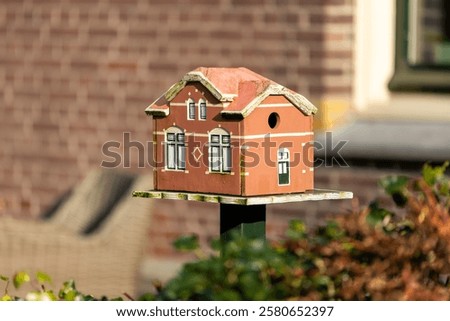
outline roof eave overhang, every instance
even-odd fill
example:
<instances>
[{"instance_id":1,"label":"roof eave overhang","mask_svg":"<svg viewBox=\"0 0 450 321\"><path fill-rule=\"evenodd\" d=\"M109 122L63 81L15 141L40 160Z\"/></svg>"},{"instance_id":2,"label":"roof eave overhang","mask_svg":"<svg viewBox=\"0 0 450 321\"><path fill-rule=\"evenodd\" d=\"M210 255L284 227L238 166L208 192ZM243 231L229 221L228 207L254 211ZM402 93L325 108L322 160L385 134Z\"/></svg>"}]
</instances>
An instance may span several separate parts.
<instances>
[{"instance_id":1,"label":"roof eave overhang","mask_svg":"<svg viewBox=\"0 0 450 321\"><path fill-rule=\"evenodd\" d=\"M217 99L222 102L229 102L234 99L235 95L222 93L202 72L198 71L191 71L184 76L180 81L176 83L171 87L169 89L164 95L164 96L167 101L171 101L186 85L189 82L199 82L208 89L209 92Z\"/></svg>"},{"instance_id":2,"label":"roof eave overhang","mask_svg":"<svg viewBox=\"0 0 450 321\"><path fill-rule=\"evenodd\" d=\"M225 112L224 110L220 112L223 118L233 120L241 120L244 118L245 118L242 112L240 111L231 111Z\"/></svg>"},{"instance_id":3,"label":"roof eave overhang","mask_svg":"<svg viewBox=\"0 0 450 321\"><path fill-rule=\"evenodd\" d=\"M267 89L262 92L243 108L237 111L233 110L222 110L221 114L224 118L237 119L242 119L246 117L266 98L271 95L282 95L304 114L307 116L317 113L318 109L310 102L305 97L286 88L278 84L271 84Z\"/></svg>"},{"instance_id":4,"label":"roof eave overhang","mask_svg":"<svg viewBox=\"0 0 450 321\"><path fill-rule=\"evenodd\" d=\"M163 109L159 109L151 108L150 107L146 109L145 112L148 116L161 117L165 117L169 115L169 109L167 108Z\"/></svg>"},{"instance_id":5,"label":"roof eave overhang","mask_svg":"<svg viewBox=\"0 0 450 321\"><path fill-rule=\"evenodd\" d=\"M318 111L317 107L314 106L310 101L300 94L294 93L288 90L286 90L286 91L283 95L295 106L302 112L307 116L313 115L317 113Z\"/></svg>"}]
</instances>

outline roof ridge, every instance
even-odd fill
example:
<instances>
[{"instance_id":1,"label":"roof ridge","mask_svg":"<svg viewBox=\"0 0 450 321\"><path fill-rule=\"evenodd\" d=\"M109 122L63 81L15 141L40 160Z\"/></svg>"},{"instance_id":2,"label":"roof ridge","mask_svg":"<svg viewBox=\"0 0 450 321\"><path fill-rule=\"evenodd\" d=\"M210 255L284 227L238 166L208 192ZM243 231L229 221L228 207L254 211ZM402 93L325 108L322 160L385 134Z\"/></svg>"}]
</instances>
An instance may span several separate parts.
<instances>
[{"instance_id":1,"label":"roof ridge","mask_svg":"<svg viewBox=\"0 0 450 321\"><path fill-rule=\"evenodd\" d=\"M317 108L303 96L281 85L276 82L257 73L245 67L199 67L185 74L182 79L173 85L158 99L146 109L147 114L168 115L170 101L190 82L199 82L216 98L222 102L227 102L231 103L228 107L221 111L222 116L235 117L245 117L266 97L270 95L283 95L296 107L306 115L316 114Z\"/></svg>"}]
</instances>

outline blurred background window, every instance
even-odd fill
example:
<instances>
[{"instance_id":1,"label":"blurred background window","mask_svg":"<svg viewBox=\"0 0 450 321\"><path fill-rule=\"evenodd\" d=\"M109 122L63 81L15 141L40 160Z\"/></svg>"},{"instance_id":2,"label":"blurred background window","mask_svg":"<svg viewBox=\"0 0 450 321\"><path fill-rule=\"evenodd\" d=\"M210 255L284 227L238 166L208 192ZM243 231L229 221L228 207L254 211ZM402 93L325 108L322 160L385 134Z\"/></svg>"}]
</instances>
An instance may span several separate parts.
<instances>
[{"instance_id":1,"label":"blurred background window","mask_svg":"<svg viewBox=\"0 0 450 321\"><path fill-rule=\"evenodd\" d=\"M398 0L396 11L396 45L395 73L390 83L390 90L397 90L450 91L450 2L446 0Z\"/></svg>"}]
</instances>

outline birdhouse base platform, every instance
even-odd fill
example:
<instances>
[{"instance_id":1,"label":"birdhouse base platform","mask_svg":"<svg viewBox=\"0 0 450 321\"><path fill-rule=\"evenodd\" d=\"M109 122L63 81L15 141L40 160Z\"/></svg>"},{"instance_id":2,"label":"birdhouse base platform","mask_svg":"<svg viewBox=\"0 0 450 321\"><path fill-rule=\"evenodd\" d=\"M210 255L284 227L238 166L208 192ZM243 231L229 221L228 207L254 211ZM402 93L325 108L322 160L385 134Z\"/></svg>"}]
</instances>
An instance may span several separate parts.
<instances>
[{"instance_id":1,"label":"birdhouse base platform","mask_svg":"<svg viewBox=\"0 0 450 321\"><path fill-rule=\"evenodd\" d=\"M246 238L256 238L265 239L266 219L266 205L273 204L293 202L314 201L330 200L349 199L353 198L353 192L331 190L315 189L301 193L286 194L276 195L254 196L249 197L225 195L208 194L185 192L163 191L147 190L149 191L134 191L132 196L137 197L159 199L182 200L216 203L220 203L220 226L221 240L225 242L230 241L234 232Z\"/></svg>"},{"instance_id":2,"label":"birdhouse base platform","mask_svg":"<svg viewBox=\"0 0 450 321\"><path fill-rule=\"evenodd\" d=\"M199 193L185 192L163 191L150 190L146 191L134 191L132 196L137 197L160 199L183 200L216 203L224 204L247 205L262 205L284 203L310 201L349 199L353 198L353 192L321 189L315 189L299 193L273 195L253 196L241 196L223 195Z\"/></svg>"}]
</instances>

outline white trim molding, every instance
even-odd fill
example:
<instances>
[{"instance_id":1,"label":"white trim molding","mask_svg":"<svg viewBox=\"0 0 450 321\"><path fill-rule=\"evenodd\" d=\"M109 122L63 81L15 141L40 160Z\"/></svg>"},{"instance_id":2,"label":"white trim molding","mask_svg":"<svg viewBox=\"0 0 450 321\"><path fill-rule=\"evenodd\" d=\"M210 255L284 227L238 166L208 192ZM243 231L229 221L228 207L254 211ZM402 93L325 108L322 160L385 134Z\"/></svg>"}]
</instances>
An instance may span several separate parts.
<instances>
[{"instance_id":1,"label":"white trim molding","mask_svg":"<svg viewBox=\"0 0 450 321\"><path fill-rule=\"evenodd\" d=\"M395 22L395 1L389 0L368 1L366 0L356 0L355 5L355 45L354 49L355 69L353 86L354 90L353 104L357 111L363 111L373 104L387 104L390 95L387 86L393 71L394 62Z\"/></svg>"},{"instance_id":2,"label":"white trim molding","mask_svg":"<svg viewBox=\"0 0 450 321\"><path fill-rule=\"evenodd\" d=\"M315 134L312 132L298 132L294 133L278 133L272 134L268 133L268 134L245 135L230 135L232 140L233 139L246 140L258 139L262 139L268 137L274 138L291 137L297 137L312 136ZM197 137L208 138L211 133L212 132L206 133L185 132L186 137L187 136L192 136ZM159 135L163 135L166 133L163 131L155 131L154 134ZM302 142L302 146L306 145Z\"/></svg>"}]
</instances>

